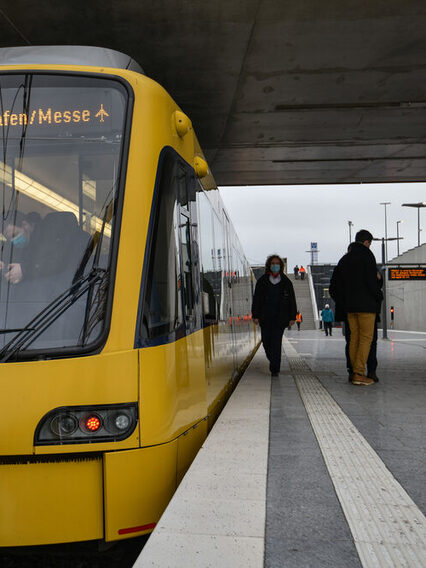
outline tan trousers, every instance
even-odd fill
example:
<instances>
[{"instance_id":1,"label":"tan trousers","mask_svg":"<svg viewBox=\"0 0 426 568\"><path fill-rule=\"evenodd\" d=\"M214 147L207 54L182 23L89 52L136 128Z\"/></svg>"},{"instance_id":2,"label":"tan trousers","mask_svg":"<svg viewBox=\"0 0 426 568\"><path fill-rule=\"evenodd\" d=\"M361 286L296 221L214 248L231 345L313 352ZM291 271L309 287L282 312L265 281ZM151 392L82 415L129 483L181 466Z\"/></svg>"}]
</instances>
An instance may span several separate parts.
<instances>
[{"instance_id":1,"label":"tan trousers","mask_svg":"<svg viewBox=\"0 0 426 568\"><path fill-rule=\"evenodd\" d=\"M348 313L347 316L351 334L349 348L349 353L352 366L353 372L360 375L365 375L365 370L374 331L374 326L376 315L375 313Z\"/></svg>"}]
</instances>

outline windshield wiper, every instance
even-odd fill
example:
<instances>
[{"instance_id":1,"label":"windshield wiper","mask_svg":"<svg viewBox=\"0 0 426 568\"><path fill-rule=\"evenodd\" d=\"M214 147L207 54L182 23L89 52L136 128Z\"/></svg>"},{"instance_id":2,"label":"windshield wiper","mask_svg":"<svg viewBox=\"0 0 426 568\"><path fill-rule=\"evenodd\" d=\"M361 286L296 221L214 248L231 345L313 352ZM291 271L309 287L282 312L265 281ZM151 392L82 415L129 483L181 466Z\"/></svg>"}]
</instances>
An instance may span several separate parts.
<instances>
[{"instance_id":1,"label":"windshield wiper","mask_svg":"<svg viewBox=\"0 0 426 568\"><path fill-rule=\"evenodd\" d=\"M89 335L90 313L92 304L94 285L99 282L107 279L109 275L109 269L99 268L99 262L102 242L106 224L111 220L114 209L114 198L105 205L105 211L102 221L102 228L91 237L88 243L82 259L76 271L70 287L51 302L40 312L23 328L15 330L18 334L0 350L0 363L7 362L21 350L26 348L32 343L74 303L87 292L88 294L82 332L82 345ZM86 276L82 275L93 252L95 250L92 268Z\"/></svg>"},{"instance_id":2,"label":"windshield wiper","mask_svg":"<svg viewBox=\"0 0 426 568\"><path fill-rule=\"evenodd\" d=\"M9 360L21 350L26 348L32 343L73 304L99 281L103 279L108 273L107 269L93 268L87 275L75 280L69 288L51 302L34 318L28 324L25 328L20 329L15 337L4 346L0 352L0 364Z\"/></svg>"},{"instance_id":3,"label":"windshield wiper","mask_svg":"<svg viewBox=\"0 0 426 568\"><path fill-rule=\"evenodd\" d=\"M4 329L0 329L0 334L6 334L10 333L17 332L25 331L29 329L28 327L24 327L26 328L22 328Z\"/></svg>"}]
</instances>

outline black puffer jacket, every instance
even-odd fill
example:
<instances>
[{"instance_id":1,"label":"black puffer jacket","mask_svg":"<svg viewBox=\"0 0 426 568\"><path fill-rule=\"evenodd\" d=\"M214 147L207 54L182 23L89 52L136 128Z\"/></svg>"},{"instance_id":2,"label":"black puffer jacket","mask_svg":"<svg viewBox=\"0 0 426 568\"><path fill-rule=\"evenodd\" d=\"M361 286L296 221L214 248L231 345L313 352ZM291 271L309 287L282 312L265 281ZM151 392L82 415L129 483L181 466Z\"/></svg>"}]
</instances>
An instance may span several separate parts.
<instances>
[{"instance_id":1,"label":"black puffer jacket","mask_svg":"<svg viewBox=\"0 0 426 568\"><path fill-rule=\"evenodd\" d=\"M381 293L377 277L377 270L376 261L373 253L364 245L360 243L353 243L351 251L342 257L334 271L330 285L330 294L336 303L336 320L341 322L341 314L362 312L360 313L377 313L380 308Z\"/></svg>"},{"instance_id":2,"label":"black puffer jacket","mask_svg":"<svg viewBox=\"0 0 426 568\"><path fill-rule=\"evenodd\" d=\"M336 266L333 272L332 277L330 283L329 292L335 303L335 322L342 322L346 320L346 314L342 304L341 294L339 288L339 268L340 267Z\"/></svg>"},{"instance_id":3,"label":"black puffer jacket","mask_svg":"<svg viewBox=\"0 0 426 568\"><path fill-rule=\"evenodd\" d=\"M269 275L265 274L257 281L252 306L252 315L253 319L258 319L261 325L266 325L273 322L267 321L270 310L269 302L271 301L271 292L275 292L272 288L279 286L279 302L276 308L274 320L274 324L284 327L288 326L289 321L295 320L297 310L295 294L292 283L287 276L281 273L281 281L277 284L272 284L269 279Z\"/></svg>"}]
</instances>

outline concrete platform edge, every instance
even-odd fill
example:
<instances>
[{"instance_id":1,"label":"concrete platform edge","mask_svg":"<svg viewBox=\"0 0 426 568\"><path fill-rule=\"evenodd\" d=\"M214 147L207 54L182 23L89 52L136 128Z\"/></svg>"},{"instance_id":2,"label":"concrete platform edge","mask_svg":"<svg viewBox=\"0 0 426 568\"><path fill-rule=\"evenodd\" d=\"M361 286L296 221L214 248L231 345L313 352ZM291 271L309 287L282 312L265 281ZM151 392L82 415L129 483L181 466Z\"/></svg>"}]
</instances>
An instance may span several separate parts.
<instances>
[{"instance_id":1,"label":"concrete platform edge","mask_svg":"<svg viewBox=\"0 0 426 568\"><path fill-rule=\"evenodd\" d=\"M175 568L183 566L194 568L220 567L225 568L261 568L264 564L264 544L265 528L271 381L269 376L259 370L262 366L263 356L257 353L254 357L164 513L134 565L137 568Z\"/></svg>"}]
</instances>

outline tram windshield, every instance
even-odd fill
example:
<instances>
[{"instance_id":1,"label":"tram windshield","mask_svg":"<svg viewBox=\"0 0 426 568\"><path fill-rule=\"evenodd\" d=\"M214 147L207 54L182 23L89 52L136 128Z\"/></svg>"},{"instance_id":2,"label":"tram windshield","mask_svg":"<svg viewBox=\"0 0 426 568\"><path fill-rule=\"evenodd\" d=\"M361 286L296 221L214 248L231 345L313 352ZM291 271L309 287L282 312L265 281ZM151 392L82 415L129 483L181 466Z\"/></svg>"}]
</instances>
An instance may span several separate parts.
<instances>
[{"instance_id":1,"label":"tram windshield","mask_svg":"<svg viewBox=\"0 0 426 568\"><path fill-rule=\"evenodd\" d=\"M34 74L0 74L0 181L2 214L0 220L0 361L49 354L51 350L67 352L96 343L105 328L106 309L110 283L114 228L116 219L124 129L128 95L124 86L115 80L74 75Z\"/></svg>"}]
</instances>

